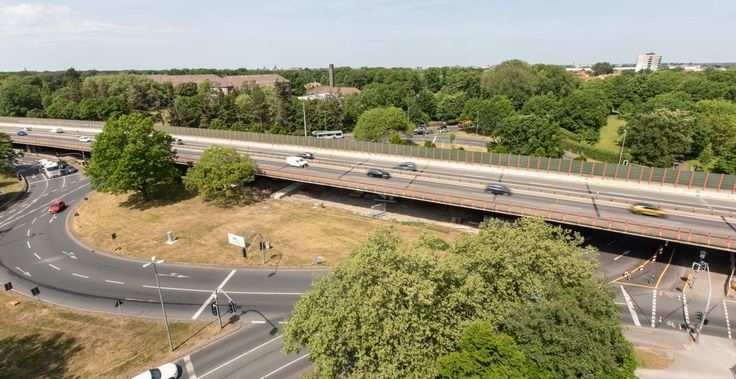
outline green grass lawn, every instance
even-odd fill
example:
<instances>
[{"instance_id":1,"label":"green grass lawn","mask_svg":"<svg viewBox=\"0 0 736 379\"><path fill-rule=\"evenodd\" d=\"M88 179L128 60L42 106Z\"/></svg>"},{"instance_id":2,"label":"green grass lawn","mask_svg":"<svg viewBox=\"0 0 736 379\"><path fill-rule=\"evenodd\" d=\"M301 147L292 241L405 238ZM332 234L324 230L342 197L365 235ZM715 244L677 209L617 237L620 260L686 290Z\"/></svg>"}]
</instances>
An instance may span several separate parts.
<instances>
[{"instance_id":1,"label":"green grass lawn","mask_svg":"<svg viewBox=\"0 0 736 379\"><path fill-rule=\"evenodd\" d=\"M613 153L620 153L620 143L618 133L620 128L626 125L625 121L614 115L608 116L607 124L601 127L599 141L594 146Z\"/></svg>"}]
</instances>

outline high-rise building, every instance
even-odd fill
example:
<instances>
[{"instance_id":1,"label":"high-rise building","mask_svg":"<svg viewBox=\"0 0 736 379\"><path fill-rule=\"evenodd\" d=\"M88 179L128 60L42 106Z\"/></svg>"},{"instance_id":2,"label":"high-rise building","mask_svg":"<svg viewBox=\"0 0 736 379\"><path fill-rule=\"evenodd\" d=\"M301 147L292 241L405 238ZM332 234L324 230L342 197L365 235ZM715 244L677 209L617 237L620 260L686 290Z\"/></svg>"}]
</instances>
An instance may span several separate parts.
<instances>
[{"instance_id":1,"label":"high-rise building","mask_svg":"<svg viewBox=\"0 0 736 379\"><path fill-rule=\"evenodd\" d=\"M658 67L661 62L661 56L657 55L652 52L646 53L648 54L639 55L637 59L635 71L638 72L644 70L657 71Z\"/></svg>"}]
</instances>

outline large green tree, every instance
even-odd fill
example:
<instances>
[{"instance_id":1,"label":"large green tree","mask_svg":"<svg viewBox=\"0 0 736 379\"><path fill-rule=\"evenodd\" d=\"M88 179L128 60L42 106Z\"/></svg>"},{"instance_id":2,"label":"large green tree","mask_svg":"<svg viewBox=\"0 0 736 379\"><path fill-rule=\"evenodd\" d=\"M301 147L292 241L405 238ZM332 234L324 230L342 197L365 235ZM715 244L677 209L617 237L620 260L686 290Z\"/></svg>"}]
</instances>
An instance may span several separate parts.
<instances>
[{"instance_id":1,"label":"large green tree","mask_svg":"<svg viewBox=\"0 0 736 379\"><path fill-rule=\"evenodd\" d=\"M175 166L176 152L171 148L172 137L163 132L157 131L153 128L153 120L138 113L122 116L116 119L111 119L106 122L101 132L91 146L92 157L85 173L89 176L92 189L102 192L117 194L125 193L131 191L139 191L145 200L149 200L149 191L152 185L172 181L180 176L179 172Z\"/></svg>"},{"instance_id":2,"label":"large green tree","mask_svg":"<svg viewBox=\"0 0 736 379\"><path fill-rule=\"evenodd\" d=\"M251 190L247 185L255 179L255 173L257 169L257 163L247 155L238 153L234 148L224 147L214 145L204 150L196 164L188 170L184 179L185 188L191 191L196 191L203 200L226 206L252 200Z\"/></svg>"},{"instance_id":3,"label":"large green tree","mask_svg":"<svg viewBox=\"0 0 736 379\"><path fill-rule=\"evenodd\" d=\"M13 144L12 140L8 134L0 132L0 172L7 173L11 172L16 158L20 156L13 148Z\"/></svg>"},{"instance_id":4,"label":"large green tree","mask_svg":"<svg viewBox=\"0 0 736 379\"><path fill-rule=\"evenodd\" d=\"M494 130L494 137L488 144L489 150L514 154L553 157L559 157L561 153L559 131L557 125L551 122L548 118L538 116L533 115L513 115L502 120Z\"/></svg>"},{"instance_id":5,"label":"large green tree","mask_svg":"<svg viewBox=\"0 0 736 379\"><path fill-rule=\"evenodd\" d=\"M672 110L661 108L652 112L634 115L628 118L627 137L627 145L634 159L641 163L661 167L671 167L677 155L689 153L693 142L693 134L695 126L695 119L690 112L679 110Z\"/></svg>"},{"instance_id":6,"label":"large green tree","mask_svg":"<svg viewBox=\"0 0 736 379\"><path fill-rule=\"evenodd\" d=\"M632 350L623 337L611 295L592 275L596 267L595 251L581 247L582 239L562 229L537 220L523 219L512 225L496 222L482 226L477 235L462 236L452 246L424 234L415 244L407 246L393 230L381 230L368 236L367 240L352 251L348 258L314 283L311 289L300 298L284 330L285 352L308 348L317 377L360 377L383 378L410 377L436 377L441 373L436 359L462 349L458 344L466 328L475 321L486 321L498 330L534 303L530 299L558 299L556 289L560 286L588 295L576 309L591 318L600 317L601 323L585 323L592 330L568 329L578 334L564 337L580 341L561 355L551 350L533 351L537 340L516 341L520 352L545 362L546 367L538 367L541 376L550 376L551 367L564 366L568 356L576 355L591 362L580 371L576 365L567 372L573 377L633 378ZM538 323L529 332L532 336L552 333L548 324ZM587 334L600 335L606 333L616 338L586 338ZM509 351L507 362L515 362L519 354ZM610 362L621 362L612 372ZM509 346L507 338L499 344Z\"/></svg>"},{"instance_id":7,"label":"large green tree","mask_svg":"<svg viewBox=\"0 0 736 379\"><path fill-rule=\"evenodd\" d=\"M498 95L505 95L513 102L516 109L521 109L525 101L537 92L538 83L536 75L529 64L520 60L512 60L503 62L492 69L481 74L481 88L483 93L488 97L492 97Z\"/></svg>"},{"instance_id":8,"label":"large green tree","mask_svg":"<svg viewBox=\"0 0 736 379\"><path fill-rule=\"evenodd\" d=\"M376 108L368 110L362 113L358 120L354 130L354 138L358 140L367 141L386 141L390 135L392 131L399 132L410 132L411 126L403 110L395 107L389 107L387 108Z\"/></svg>"},{"instance_id":9,"label":"large green tree","mask_svg":"<svg viewBox=\"0 0 736 379\"><path fill-rule=\"evenodd\" d=\"M614 67L611 63L607 62L597 62L591 68L593 76L598 76L608 74L612 74L614 71Z\"/></svg>"},{"instance_id":10,"label":"large green tree","mask_svg":"<svg viewBox=\"0 0 736 379\"><path fill-rule=\"evenodd\" d=\"M578 134L581 139L592 143L598 140L599 132L600 128L607 123L607 117L610 113L611 108L604 94L590 90L576 90L569 96L564 98L560 101L559 114L557 119L561 127Z\"/></svg>"}]
</instances>

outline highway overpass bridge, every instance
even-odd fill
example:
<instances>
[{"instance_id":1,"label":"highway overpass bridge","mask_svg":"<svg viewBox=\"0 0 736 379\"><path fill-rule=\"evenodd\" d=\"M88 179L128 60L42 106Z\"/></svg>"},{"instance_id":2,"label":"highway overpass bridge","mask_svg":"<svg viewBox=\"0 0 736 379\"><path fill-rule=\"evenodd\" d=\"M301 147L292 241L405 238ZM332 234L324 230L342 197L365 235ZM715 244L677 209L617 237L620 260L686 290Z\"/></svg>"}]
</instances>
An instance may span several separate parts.
<instances>
[{"instance_id":1,"label":"highway overpass bridge","mask_svg":"<svg viewBox=\"0 0 736 379\"><path fill-rule=\"evenodd\" d=\"M554 222L679 242L703 247L736 252L736 179L731 176L585 162L553 160L543 158L493 155L411 147L391 146L289 136L276 136L183 128L161 127L164 131L183 139L184 144L176 146L179 163L194 164L202 151L211 145L231 146L258 160L260 175L287 180L348 189L514 216L537 217ZM101 131L103 123L84 121L0 118L0 130L9 134L18 147L31 152L38 147L57 149L85 158L90 150L90 144L78 140L78 136L93 136ZM660 219L629 213L629 205L641 201L654 203L669 211L668 217ZM284 163L285 157L304 150L313 152L316 158L307 170L291 167ZM511 197L494 196L483 192L486 183L492 181L503 182L515 192ZM365 177L365 172L370 166L392 170L392 179L386 180ZM401 161L415 161L418 167L417 173L390 169ZM32 130L25 136L16 136L16 130L29 125ZM62 127L66 133L50 133L50 127Z\"/></svg>"}]
</instances>

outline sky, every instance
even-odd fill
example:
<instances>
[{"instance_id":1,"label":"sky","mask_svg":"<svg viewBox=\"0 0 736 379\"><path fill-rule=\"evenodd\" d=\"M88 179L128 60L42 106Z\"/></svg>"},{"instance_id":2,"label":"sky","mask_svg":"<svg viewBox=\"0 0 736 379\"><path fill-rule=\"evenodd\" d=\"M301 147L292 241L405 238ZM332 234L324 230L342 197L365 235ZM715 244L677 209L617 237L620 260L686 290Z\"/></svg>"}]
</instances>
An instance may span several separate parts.
<instances>
[{"instance_id":1,"label":"sky","mask_svg":"<svg viewBox=\"0 0 736 379\"><path fill-rule=\"evenodd\" d=\"M328 66L379 67L488 66L512 59L520 59L532 64L591 64L602 62L633 64L639 54L654 52L662 57L663 62L736 62L736 0L630 0L605 1L577 0L229 0L86 0L14 1L0 0L0 71L58 71L72 67L78 70L102 70L196 68L232 69L291 68L323 68Z\"/></svg>"}]
</instances>

